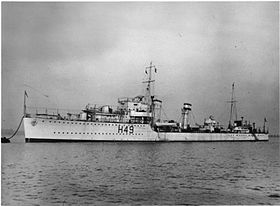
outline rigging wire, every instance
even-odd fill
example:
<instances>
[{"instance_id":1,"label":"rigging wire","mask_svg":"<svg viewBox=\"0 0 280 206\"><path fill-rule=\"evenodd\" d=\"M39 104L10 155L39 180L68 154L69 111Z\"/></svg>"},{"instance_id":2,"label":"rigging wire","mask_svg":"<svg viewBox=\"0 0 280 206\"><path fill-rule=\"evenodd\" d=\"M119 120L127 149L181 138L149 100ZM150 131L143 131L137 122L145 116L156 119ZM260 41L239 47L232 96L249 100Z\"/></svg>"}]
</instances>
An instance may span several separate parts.
<instances>
[{"instance_id":1,"label":"rigging wire","mask_svg":"<svg viewBox=\"0 0 280 206\"><path fill-rule=\"evenodd\" d=\"M180 115L178 119L177 117L179 123L183 122L182 121L182 115Z\"/></svg>"},{"instance_id":2,"label":"rigging wire","mask_svg":"<svg viewBox=\"0 0 280 206\"><path fill-rule=\"evenodd\" d=\"M168 119L168 118L163 108L162 107L162 111L166 119L167 121Z\"/></svg>"},{"instance_id":3,"label":"rigging wire","mask_svg":"<svg viewBox=\"0 0 280 206\"><path fill-rule=\"evenodd\" d=\"M51 96L42 92L38 89L33 87L34 86L27 85L29 84L24 83L23 85L33 90L39 94L45 97L49 102L50 103L55 105L58 106L58 100L56 96L52 96L52 98L49 97Z\"/></svg>"},{"instance_id":4,"label":"rigging wire","mask_svg":"<svg viewBox=\"0 0 280 206\"><path fill-rule=\"evenodd\" d=\"M37 89L27 84L23 84L23 85L28 87L34 90L35 91L36 91L42 95L47 98L49 98L49 95L47 95L43 93Z\"/></svg>"},{"instance_id":5,"label":"rigging wire","mask_svg":"<svg viewBox=\"0 0 280 206\"><path fill-rule=\"evenodd\" d=\"M228 121L228 103L226 102L224 102L222 109L219 111L221 112L219 116L218 115L217 119L219 122L224 121ZM225 122L225 125L221 124L219 125L222 126L226 126L227 124L227 122Z\"/></svg>"},{"instance_id":6,"label":"rigging wire","mask_svg":"<svg viewBox=\"0 0 280 206\"><path fill-rule=\"evenodd\" d=\"M192 111L191 114L195 125L200 125L196 122L195 117L193 113Z\"/></svg>"}]
</instances>

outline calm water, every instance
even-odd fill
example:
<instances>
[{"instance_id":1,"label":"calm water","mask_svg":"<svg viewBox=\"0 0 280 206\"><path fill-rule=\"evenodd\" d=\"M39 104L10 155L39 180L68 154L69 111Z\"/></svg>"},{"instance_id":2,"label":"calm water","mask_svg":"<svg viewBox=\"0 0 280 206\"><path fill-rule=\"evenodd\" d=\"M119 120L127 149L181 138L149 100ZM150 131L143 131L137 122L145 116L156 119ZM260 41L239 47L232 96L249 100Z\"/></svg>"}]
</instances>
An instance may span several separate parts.
<instances>
[{"instance_id":1,"label":"calm water","mask_svg":"<svg viewBox=\"0 0 280 206\"><path fill-rule=\"evenodd\" d=\"M199 143L77 143L22 143L23 136L16 136L11 144L2 144L2 205L73 205L94 204L98 205L123 204L275 204L280 203L279 149L279 138L273 138L268 142L239 142Z\"/></svg>"}]
</instances>

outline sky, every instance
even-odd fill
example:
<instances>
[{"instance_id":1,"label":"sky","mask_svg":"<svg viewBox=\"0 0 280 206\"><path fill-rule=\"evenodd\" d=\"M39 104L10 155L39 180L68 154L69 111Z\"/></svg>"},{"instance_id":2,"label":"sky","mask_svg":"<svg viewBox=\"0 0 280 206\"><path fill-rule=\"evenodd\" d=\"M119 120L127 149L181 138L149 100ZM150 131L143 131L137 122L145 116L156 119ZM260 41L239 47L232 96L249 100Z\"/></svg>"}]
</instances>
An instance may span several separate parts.
<instances>
[{"instance_id":1,"label":"sky","mask_svg":"<svg viewBox=\"0 0 280 206\"><path fill-rule=\"evenodd\" d=\"M34 107L45 107L82 110L87 103L116 105L118 97L133 97L143 93L144 89L142 82L145 77L145 68L152 61L157 67L155 90L156 97L163 100L164 118L180 120L182 104L186 102L192 103L192 109L196 122L201 123L212 114L222 124L228 124L230 106L227 102L231 95L231 84L235 82L235 93L237 101L238 116L262 126L265 117L268 121L270 133L279 134L279 2L130 2L60 3L50 2L44 3L2 2L2 22L1 117L1 128L16 128L23 113L23 98L24 90L28 92L27 105Z\"/></svg>"}]
</instances>

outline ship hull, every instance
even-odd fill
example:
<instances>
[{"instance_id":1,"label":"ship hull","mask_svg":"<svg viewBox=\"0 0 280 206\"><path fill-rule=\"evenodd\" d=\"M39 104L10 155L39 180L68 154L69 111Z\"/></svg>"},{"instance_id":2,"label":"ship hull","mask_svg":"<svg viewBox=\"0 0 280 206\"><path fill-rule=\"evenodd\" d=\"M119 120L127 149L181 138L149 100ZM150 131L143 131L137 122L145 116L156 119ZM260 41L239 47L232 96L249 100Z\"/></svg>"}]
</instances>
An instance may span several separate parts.
<instances>
[{"instance_id":1,"label":"ship hull","mask_svg":"<svg viewBox=\"0 0 280 206\"><path fill-rule=\"evenodd\" d=\"M24 124L25 138L26 142L36 142L41 141L45 142L66 141L117 141L160 142L195 142L232 141L268 141L268 134L264 134L262 133L258 134L226 133L190 133L168 132L156 132L152 130L149 124L136 124L104 122L69 121L65 120L58 120L38 118L24 118Z\"/></svg>"}]
</instances>

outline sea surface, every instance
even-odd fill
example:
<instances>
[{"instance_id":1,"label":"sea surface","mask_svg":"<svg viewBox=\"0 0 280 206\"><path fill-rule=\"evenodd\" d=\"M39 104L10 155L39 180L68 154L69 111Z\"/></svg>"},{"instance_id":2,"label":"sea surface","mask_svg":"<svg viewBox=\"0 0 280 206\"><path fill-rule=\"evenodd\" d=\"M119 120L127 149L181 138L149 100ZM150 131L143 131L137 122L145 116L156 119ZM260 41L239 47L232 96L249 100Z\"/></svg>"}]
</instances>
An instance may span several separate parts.
<instances>
[{"instance_id":1,"label":"sea surface","mask_svg":"<svg viewBox=\"0 0 280 206\"><path fill-rule=\"evenodd\" d=\"M24 143L23 136L15 136L10 144L2 144L1 148L2 168L1 200L3 205L84 205L88 204L101 205L154 205L197 204L280 204L280 187L279 138L272 138L267 142L243 142L157 143L101 142L71 143Z\"/></svg>"}]
</instances>

